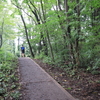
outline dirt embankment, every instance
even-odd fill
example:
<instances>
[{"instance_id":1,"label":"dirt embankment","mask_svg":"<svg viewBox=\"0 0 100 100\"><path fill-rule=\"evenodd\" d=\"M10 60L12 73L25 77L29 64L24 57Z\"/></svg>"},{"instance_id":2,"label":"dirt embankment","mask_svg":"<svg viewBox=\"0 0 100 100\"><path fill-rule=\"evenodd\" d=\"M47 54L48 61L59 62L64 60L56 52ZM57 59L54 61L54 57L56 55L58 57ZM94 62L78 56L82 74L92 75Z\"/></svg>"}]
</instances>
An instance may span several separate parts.
<instances>
[{"instance_id":1,"label":"dirt embankment","mask_svg":"<svg viewBox=\"0 0 100 100\"><path fill-rule=\"evenodd\" d=\"M78 98L80 99L78 100L100 100L100 75L93 75L89 73L82 72L78 72L75 76L74 74L74 77L70 77L66 72L59 68L55 68L47 64L46 64L39 60L35 59L34 60L48 73L60 84L62 84L60 85L66 89L64 90L66 90L75 97Z\"/></svg>"}]
</instances>

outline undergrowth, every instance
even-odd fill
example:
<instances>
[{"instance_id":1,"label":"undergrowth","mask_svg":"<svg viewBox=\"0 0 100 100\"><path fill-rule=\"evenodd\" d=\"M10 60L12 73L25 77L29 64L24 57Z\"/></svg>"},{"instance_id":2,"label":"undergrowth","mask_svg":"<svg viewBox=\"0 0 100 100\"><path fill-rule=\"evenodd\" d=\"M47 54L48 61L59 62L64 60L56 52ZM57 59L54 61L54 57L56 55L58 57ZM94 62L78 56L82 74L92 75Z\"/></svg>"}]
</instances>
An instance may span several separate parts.
<instances>
[{"instance_id":1,"label":"undergrowth","mask_svg":"<svg viewBox=\"0 0 100 100\"><path fill-rule=\"evenodd\" d=\"M19 91L20 91L20 86L18 81L19 79L18 74L17 63L17 59L9 59L11 60L2 61L0 64L0 100L19 100L19 99L21 95Z\"/></svg>"}]
</instances>

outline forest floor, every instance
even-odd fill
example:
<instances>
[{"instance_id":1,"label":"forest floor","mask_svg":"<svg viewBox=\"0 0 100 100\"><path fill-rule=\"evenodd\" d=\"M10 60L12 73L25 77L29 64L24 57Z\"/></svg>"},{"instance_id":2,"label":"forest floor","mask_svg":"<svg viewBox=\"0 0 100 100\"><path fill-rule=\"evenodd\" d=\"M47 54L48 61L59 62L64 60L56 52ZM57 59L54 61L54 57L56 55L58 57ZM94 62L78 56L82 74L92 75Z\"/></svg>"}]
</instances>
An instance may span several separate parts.
<instances>
[{"instance_id":1,"label":"forest floor","mask_svg":"<svg viewBox=\"0 0 100 100\"><path fill-rule=\"evenodd\" d=\"M75 75L71 76L67 74L64 70L59 67L57 67L51 66L47 64L42 62L41 60L35 59L33 60L41 66L39 67L41 67L50 75L66 90L73 96L76 98L78 98L80 100L100 100L100 74L96 75L90 74L92 73L87 73L83 71L78 71Z\"/></svg>"}]
</instances>

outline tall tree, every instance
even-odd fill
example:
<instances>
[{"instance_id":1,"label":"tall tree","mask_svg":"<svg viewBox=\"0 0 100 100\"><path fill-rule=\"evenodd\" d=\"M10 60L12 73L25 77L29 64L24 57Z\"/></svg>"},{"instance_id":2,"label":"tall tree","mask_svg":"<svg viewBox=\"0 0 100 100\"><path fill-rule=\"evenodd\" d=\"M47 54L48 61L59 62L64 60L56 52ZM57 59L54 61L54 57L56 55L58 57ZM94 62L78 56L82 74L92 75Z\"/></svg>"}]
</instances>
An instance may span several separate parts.
<instances>
[{"instance_id":1,"label":"tall tree","mask_svg":"<svg viewBox=\"0 0 100 100\"><path fill-rule=\"evenodd\" d=\"M32 50L32 48L29 40L28 33L25 21L24 20L23 15L21 13L21 18L23 22L25 30L27 42L28 42L30 50L32 57L34 57L35 56Z\"/></svg>"}]
</instances>

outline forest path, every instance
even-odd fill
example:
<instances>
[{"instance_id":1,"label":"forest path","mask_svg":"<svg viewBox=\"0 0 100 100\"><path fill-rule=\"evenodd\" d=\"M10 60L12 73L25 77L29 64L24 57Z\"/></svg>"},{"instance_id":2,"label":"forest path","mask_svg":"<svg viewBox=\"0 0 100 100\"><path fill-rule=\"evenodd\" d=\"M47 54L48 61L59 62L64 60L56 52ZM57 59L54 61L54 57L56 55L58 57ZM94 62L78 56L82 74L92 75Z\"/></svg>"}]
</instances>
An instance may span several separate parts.
<instances>
[{"instance_id":1,"label":"forest path","mask_svg":"<svg viewBox=\"0 0 100 100\"><path fill-rule=\"evenodd\" d=\"M21 58L17 59L19 60L19 69L20 77L20 81L22 85L22 91L23 97L22 95L22 100L75 100L72 96L57 83L51 76L47 73L36 63L31 59L27 57L23 57L25 58Z\"/></svg>"}]
</instances>

